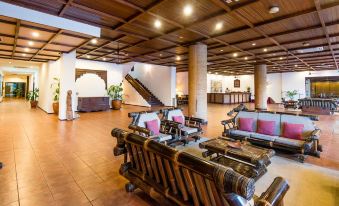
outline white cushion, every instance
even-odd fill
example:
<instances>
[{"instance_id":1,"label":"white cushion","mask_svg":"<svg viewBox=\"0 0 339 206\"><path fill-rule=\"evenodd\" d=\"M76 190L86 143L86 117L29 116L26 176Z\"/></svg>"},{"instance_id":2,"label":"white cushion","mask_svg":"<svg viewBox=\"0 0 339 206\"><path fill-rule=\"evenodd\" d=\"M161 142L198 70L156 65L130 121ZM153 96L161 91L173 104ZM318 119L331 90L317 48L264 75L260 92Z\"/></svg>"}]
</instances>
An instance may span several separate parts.
<instances>
[{"instance_id":1,"label":"white cushion","mask_svg":"<svg viewBox=\"0 0 339 206\"><path fill-rule=\"evenodd\" d=\"M282 116L281 114L281 132L280 136L282 135L283 131L283 124L284 122L296 124L303 124L304 126L302 133L302 137L305 138L309 137L311 134L315 129L315 127L312 120L311 121L308 117L292 115L287 115L283 114Z\"/></svg>"},{"instance_id":2,"label":"white cushion","mask_svg":"<svg viewBox=\"0 0 339 206\"><path fill-rule=\"evenodd\" d=\"M250 112L244 111L240 111L235 118L235 121L238 126L239 124L239 118L252 118L253 120L252 131L256 131L257 129L257 125L258 113L256 112Z\"/></svg>"},{"instance_id":3,"label":"white cushion","mask_svg":"<svg viewBox=\"0 0 339 206\"><path fill-rule=\"evenodd\" d=\"M240 130L230 130L230 132L231 134L245 137L250 137L253 132L249 132Z\"/></svg>"},{"instance_id":4,"label":"white cushion","mask_svg":"<svg viewBox=\"0 0 339 206\"><path fill-rule=\"evenodd\" d=\"M170 110L168 111L167 120L173 121L173 116L181 116L185 122L185 118L181 110L179 109L173 109L175 110Z\"/></svg>"},{"instance_id":5,"label":"white cushion","mask_svg":"<svg viewBox=\"0 0 339 206\"><path fill-rule=\"evenodd\" d=\"M159 137L160 138L160 142L167 141L167 140L171 140L172 138L172 136L167 134L160 133L160 134L155 137Z\"/></svg>"},{"instance_id":6,"label":"white cushion","mask_svg":"<svg viewBox=\"0 0 339 206\"><path fill-rule=\"evenodd\" d=\"M157 114L158 113L153 112L151 113L144 113L140 114L138 121L137 126L141 127L146 128L146 122L149 121L156 119L158 120L158 125L160 129L160 120Z\"/></svg>"},{"instance_id":7,"label":"white cushion","mask_svg":"<svg viewBox=\"0 0 339 206\"><path fill-rule=\"evenodd\" d=\"M275 121L274 132L274 136L279 136L281 131L280 120L281 116L280 114L264 113L259 113L258 118L258 120L271 121Z\"/></svg>"},{"instance_id":8,"label":"white cushion","mask_svg":"<svg viewBox=\"0 0 339 206\"><path fill-rule=\"evenodd\" d=\"M189 134L193 134L192 133L198 132L198 129L193 127L185 127L187 126L184 127L181 129Z\"/></svg>"}]
</instances>

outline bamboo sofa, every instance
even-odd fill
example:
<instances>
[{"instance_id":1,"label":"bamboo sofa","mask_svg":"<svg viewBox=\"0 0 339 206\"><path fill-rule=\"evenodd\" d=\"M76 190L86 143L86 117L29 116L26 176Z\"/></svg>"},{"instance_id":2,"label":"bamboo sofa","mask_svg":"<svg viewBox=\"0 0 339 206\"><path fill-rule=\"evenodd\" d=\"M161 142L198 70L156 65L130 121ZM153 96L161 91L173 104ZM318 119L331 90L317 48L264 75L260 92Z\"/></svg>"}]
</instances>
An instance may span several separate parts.
<instances>
[{"instance_id":1,"label":"bamboo sofa","mask_svg":"<svg viewBox=\"0 0 339 206\"><path fill-rule=\"evenodd\" d=\"M287 151L296 154L300 162L304 162L306 155L312 155L320 158L320 152L322 151L322 147L319 143L320 133L320 129L315 126L312 120L317 120L317 117L310 115L295 114L289 113L248 110L246 111L240 111L231 119L221 121L221 123L224 127L223 136L243 141L245 140L257 145ZM286 138L282 136L283 130L283 123L285 122L296 124L303 124L304 126L302 130L302 139L298 140L296 139ZM268 135L257 133L257 120L275 121L274 130L274 135ZM254 119L252 127L252 132L239 130L239 118L250 118Z\"/></svg>"},{"instance_id":2,"label":"bamboo sofa","mask_svg":"<svg viewBox=\"0 0 339 206\"><path fill-rule=\"evenodd\" d=\"M177 143L183 141L181 134L181 130L183 126L180 124L172 121L160 120L159 116L157 115L161 112L157 111L143 111L141 112L134 112L128 113L128 116L133 119L132 120L131 124L127 127L130 129L135 133L145 137L150 138L158 142L160 142L164 144L172 146L176 146ZM146 123L147 121L151 121L152 120L157 120L157 122L160 132L159 134L155 134L151 130L147 128Z\"/></svg>"},{"instance_id":3,"label":"bamboo sofa","mask_svg":"<svg viewBox=\"0 0 339 206\"><path fill-rule=\"evenodd\" d=\"M264 206L282 206L284 197L289 188L288 184L282 177L277 177L265 192L259 197L254 195L255 190L254 179L248 178L235 172L230 168L191 155L185 152L181 152L151 139L116 128L111 131L112 136L117 138L117 144L114 148L114 156L124 155L124 161L119 169L120 174L131 181L125 185L126 192L132 192L137 188L142 190L162 205L171 205L196 206L200 205L229 206L243 206L247 205Z\"/></svg>"},{"instance_id":4,"label":"bamboo sofa","mask_svg":"<svg viewBox=\"0 0 339 206\"><path fill-rule=\"evenodd\" d=\"M307 113L311 113L329 115L333 115L336 110L337 112L337 107L338 107L337 103L335 99L331 99L315 98L305 98L303 99L299 99L299 104L303 112Z\"/></svg>"},{"instance_id":5,"label":"bamboo sofa","mask_svg":"<svg viewBox=\"0 0 339 206\"><path fill-rule=\"evenodd\" d=\"M176 122L181 124L182 126L180 129L180 133L181 137L184 141L185 145L191 137L193 139L196 141L200 139L200 135L204 132L203 131L201 126L206 123L206 121L200 118L184 116L183 111L179 108L171 108L169 109L163 109L160 111L162 114L162 120L173 122L175 122L175 117L181 117L182 122Z\"/></svg>"}]
</instances>

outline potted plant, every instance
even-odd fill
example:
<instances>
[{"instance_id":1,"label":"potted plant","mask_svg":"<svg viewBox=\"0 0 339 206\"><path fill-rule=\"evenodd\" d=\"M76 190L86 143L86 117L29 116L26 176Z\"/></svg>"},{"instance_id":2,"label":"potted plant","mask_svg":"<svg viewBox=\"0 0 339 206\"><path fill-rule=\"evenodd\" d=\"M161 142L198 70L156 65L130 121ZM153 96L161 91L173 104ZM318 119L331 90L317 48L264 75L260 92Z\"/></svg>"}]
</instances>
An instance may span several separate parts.
<instances>
[{"instance_id":1,"label":"potted plant","mask_svg":"<svg viewBox=\"0 0 339 206\"><path fill-rule=\"evenodd\" d=\"M36 88L32 91L29 91L28 95L27 96L28 100L30 101L31 107L32 108L36 108L38 103L37 98L38 100L39 94L39 90L40 89Z\"/></svg>"},{"instance_id":2,"label":"potted plant","mask_svg":"<svg viewBox=\"0 0 339 206\"><path fill-rule=\"evenodd\" d=\"M60 79L55 77L52 79L55 81L51 84L51 88L53 88L53 110L55 114L58 114L59 112L59 103L60 87Z\"/></svg>"},{"instance_id":3,"label":"potted plant","mask_svg":"<svg viewBox=\"0 0 339 206\"><path fill-rule=\"evenodd\" d=\"M293 101L295 96L298 94L297 90L292 90L294 91L288 91L287 90L286 95L289 99L289 101Z\"/></svg>"},{"instance_id":4,"label":"potted plant","mask_svg":"<svg viewBox=\"0 0 339 206\"><path fill-rule=\"evenodd\" d=\"M108 94L112 100L112 109L117 110L119 110L121 108L122 98L122 91L123 93L122 83L118 84L120 85L111 85L108 89Z\"/></svg>"}]
</instances>

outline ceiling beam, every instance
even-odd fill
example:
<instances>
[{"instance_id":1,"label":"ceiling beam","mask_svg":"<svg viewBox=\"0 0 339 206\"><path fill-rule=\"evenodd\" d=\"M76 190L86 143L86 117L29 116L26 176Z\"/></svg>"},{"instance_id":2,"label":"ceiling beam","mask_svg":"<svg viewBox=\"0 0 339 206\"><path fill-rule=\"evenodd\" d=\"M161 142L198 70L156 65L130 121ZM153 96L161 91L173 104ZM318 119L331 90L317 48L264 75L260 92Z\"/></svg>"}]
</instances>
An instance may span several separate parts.
<instances>
[{"instance_id":1,"label":"ceiling beam","mask_svg":"<svg viewBox=\"0 0 339 206\"><path fill-rule=\"evenodd\" d=\"M339 70L338 63L337 65L336 57L335 57L331 43L331 42L327 28L324 20L321 14L321 5L319 0L314 0L314 3L316 7L318 16L322 26L324 34L326 35L327 42L333 58L333 60L335 64L337 70Z\"/></svg>"},{"instance_id":2,"label":"ceiling beam","mask_svg":"<svg viewBox=\"0 0 339 206\"><path fill-rule=\"evenodd\" d=\"M11 55L13 59L16 50L18 37L19 36L19 32L20 28L21 20L17 20L15 29L14 42L13 48L12 55Z\"/></svg>"},{"instance_id":3,"label":"ceiling beam","mask_svg":"<svg viewBox=\"0 0 339 206\"><path fill-rule=\"evenodd\" d=\"M58 15L58 16L62 17L60 16L63 16L66 11L66 9L70 6L73 1L74 0L68 0L66 4L64 4Z\"/></svg>"},{"instance_id":4,"label":"ceiling beam","mask_svg":"<svg viewBox=\"0 0 339 206\"><path fill-rule=\"evenodd\" d=\"M33 59L42 51L53 41L54 41L56 37L60 34L62 34L63 30L64 29L60 29L57 33L52 36L45 45L41 48L31 57L29 61L33 61L31 60Z\"/></svg>"}]
</instances>

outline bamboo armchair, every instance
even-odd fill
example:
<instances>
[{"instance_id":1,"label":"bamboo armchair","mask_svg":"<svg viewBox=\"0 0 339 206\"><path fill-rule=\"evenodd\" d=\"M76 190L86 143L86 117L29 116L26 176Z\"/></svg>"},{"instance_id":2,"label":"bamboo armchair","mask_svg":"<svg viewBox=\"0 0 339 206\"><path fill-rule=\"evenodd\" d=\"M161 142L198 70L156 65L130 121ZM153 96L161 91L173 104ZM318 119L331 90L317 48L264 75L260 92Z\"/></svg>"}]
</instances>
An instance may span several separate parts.
<instances>
[{"instance_id":1,"label":"bamboo armchair","mask_svg":"<svg viewBox=\"0 0 339 206\"><path fill-rule=\"evenodd\" d=\"M268 189L259 197L254 196L255 187L253 179L246 177L235 172L230 168L193 156L185 152L181 152L152 140L139 135L116 128L111 131L112 136L117 138L117 144L114 148L114 156L124 155L124 161L119 169L120 174L130 181L125 187L127 192L132 192L137 188L142 190L162 205L176 205L193 206L204 205L227 206L245 206L248 202L252 202L257 206L269 205L276 206L282 206L284 197L289 188L288 184L282 177L277 177Z\"/></svg>"}]
</instances>

